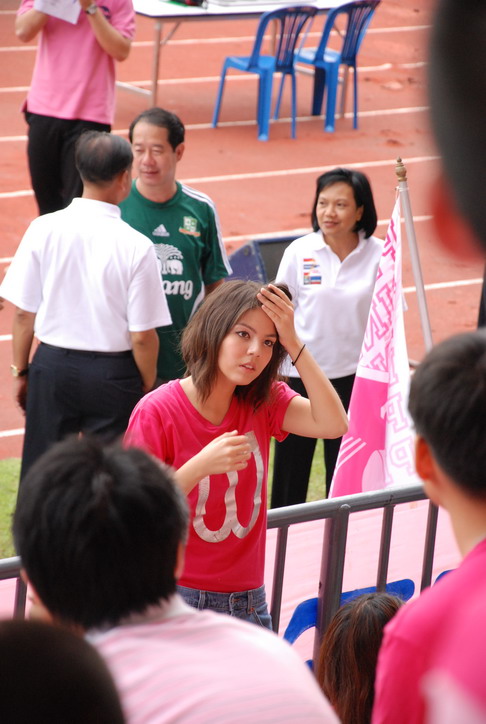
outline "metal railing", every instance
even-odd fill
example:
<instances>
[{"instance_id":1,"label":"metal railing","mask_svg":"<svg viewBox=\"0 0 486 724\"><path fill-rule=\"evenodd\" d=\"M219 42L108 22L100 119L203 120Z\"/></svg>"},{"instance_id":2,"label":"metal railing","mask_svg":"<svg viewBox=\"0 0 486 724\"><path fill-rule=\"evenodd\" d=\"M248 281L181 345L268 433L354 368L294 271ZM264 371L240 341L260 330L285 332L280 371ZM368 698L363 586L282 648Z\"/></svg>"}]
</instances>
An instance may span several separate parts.
<instances>
[{"instance_id":1,"label":"metal railing","mask_svg":"<svg viewBox=\"0 0 486 724\"><path fill-rule=\"evenodd\" d=\"M294 524L325 519L320 569L320 577L317 588L318 608L314 646L314 660L316 662L322 636L335 612L339 608L342 591L349 518L351 514L376 509L383 509L380 544L376 575L376 589L384 592L387 580L394 512L396 505L427 499L421 484L406 488L387 489L271 510L268 514L268 529L278 528L273 577L271 612L274 630L279 630L284 575L289 527ZM422 564L421 590L430 585L433 566L438 512L436 506L429 502L428 514Z\"/></svg>"},{"instance_id":2,"label":"metal railing","mask_svg":"<svg viewBox=\"0 0 486 724\"><path fill-rule=\"evenodd\" d=\"M12 557L10 558L0 560L0 580L6 580L8 579L17 578L15 593L14 609L13 612L14 618L25 618L25 613L26 595L27 589L26 585L20 575L21 566L20 557Z\"/></svg>"},{"instance_id":3,"label":"metal railing","mask_svg":"<svg viewBox=\"0 0 486 724\"><path fill-rule=\"evenodd\" d=\"M318 611L314 644L314 661L316 659L322 636L332 617L339 607L342 591L349 517L354 513L378 509L383 509L380 544L376 575L376 587L380 592L386 589L394 511L396 506L426 499L422 485L409 487L383 490L275 509L268 512L268 529L278 529L277 536L271 604L271 612L274 630L279 631L284 575L287 551L288 533L291 525L325 519L320 568L320 578L316 588L318 595ZM430 585L433 566L438 512L436 506L429 504L422 564L421 590ZM0 580L17 578L14 608L14 616L20 618L25 616L26 587L20 576L20 558L14 557L0 560Z\"/></svg>"}]
</instances>

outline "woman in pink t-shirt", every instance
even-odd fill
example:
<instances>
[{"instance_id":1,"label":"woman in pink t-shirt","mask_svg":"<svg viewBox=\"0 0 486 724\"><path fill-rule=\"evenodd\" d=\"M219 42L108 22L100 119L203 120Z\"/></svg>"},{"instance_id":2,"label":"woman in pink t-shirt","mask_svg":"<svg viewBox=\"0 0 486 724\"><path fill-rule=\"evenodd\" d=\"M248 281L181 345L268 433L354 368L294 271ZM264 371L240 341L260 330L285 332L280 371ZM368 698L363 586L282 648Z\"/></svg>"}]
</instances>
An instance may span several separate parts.
<instances>
[{"instance_id":1,"label":"woman in pink t-shirt","mask_svg":"<svg viewBox=\"0 0 486 724\"><path fill-rule=\"evenodd\" d=\"M253 282L229 280L208 296L193 317L183 334L182 353L189 374L184 379L172 381L148 394L136 406L129 423L126 441L142 447L176 469L177 481L188 496L192 517L183 573L179 580L179 590L187 602L197 608L212 608L271 627L263 584L266 531L266 490L270 437L282 439L290 432L311 437L339 437L347 428L346 413L336 393L308 350L296 335L293 318L293 306L286 289L271 284L263 288ZM297 395L283 382L277 381L280 364L288 353L304 383L309 399Z\"/></svg>"}]
</instances>

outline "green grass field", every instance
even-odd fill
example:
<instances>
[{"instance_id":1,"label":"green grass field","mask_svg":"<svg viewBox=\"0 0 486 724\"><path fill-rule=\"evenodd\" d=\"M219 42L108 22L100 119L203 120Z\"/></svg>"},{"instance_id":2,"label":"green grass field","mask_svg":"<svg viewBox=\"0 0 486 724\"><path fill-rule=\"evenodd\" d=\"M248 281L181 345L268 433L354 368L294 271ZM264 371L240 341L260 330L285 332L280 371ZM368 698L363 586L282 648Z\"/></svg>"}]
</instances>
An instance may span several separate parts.
<instances>
[{"instance_id":1,"label":"green grass field","mask_svg":"<svg viewBox=\"0 0 486 724\"><path fill-rule=\"evenodd\" d=\"M20 459L13 459L0 460L0 559L15 555L11 534L11 519L15 504L17 492L20 467ZM311 474L307 501L321 500L324 496L324 471L322 446L320 442L316 447L316 453L314 457ZM273 453L271 453L270 460L269 480L272 481L272 467Z\"/></svg>"},{"instance_id":2,"label":"green grass field","mask_svg":"<svg viewBox=\"0 0 486 724\"><path fill-rule=\"evenodd\" d=\"M11 519L15 504L17 492L20 467L20 460L15 458L0 460L0 558L5 558L15 555L11 535Z\"/></svg>"}]
</instances>

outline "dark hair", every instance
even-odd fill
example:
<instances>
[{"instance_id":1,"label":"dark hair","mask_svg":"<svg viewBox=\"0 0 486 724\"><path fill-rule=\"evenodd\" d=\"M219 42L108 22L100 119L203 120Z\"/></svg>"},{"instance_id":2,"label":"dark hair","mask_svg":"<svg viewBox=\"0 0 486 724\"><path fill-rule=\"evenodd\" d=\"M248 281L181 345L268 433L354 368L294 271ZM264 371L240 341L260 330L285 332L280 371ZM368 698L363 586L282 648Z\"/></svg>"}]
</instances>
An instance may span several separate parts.
<instances>
[{"instance_id":1,"label":"dark hair","mask_svg":"<svg viewBox=\"0 0 486 724\"><path fill-rule=\"evenodd\" d=\"M141 450L107 446L87 437L68 439L55 445L30 468L21 485L13 525L14 540L23 565L42 602L51 614L63 621L90 628L116 624L124 617L144 610L161 599L167 599L175 590L175 571L179 544L185 540L188 516L185 498L175 484L170 470Z\"/></svg>"},{"instance_id":2,"label":"dark hair","mask_svg":"<svg viewBox=\"0 0 486 724\"><path fill-rule=\"evenodd\" d=\"M386 593L376 593L361 595L343 605L335 614L325 634L321 645L317 675L318 682L334 708L342 724L368 724L371 720L374 692L374 686L377 658L383 635L384 626L392 618L403 603L401 599Z\"/></svg>"},{"instance_id":3,"label":"dark hair","mask_svg":"<svg viewBox=\"0 0 486 724\"><path fill-rule=\"evenodd\" d=\"M486 447L485 438L486 404L486 329L473 332L458 334L440 343L429 352L416 370L411 381L409 400L409 409L418 435L424 438L440 466L453 481L474 497L486 499Z\"/></svg>"},{"instance_id":4,"label":"dark hair","mask_svg":"<svg viewBox=\"0 0 486 724\"><path fill-rule=\"evenodd\" d=\"M112 133L93 131L86 131L77 139L75 149L75 160L76 166L83 181L103 186L108 184L123 172L131 168L133 160L133 154L129 143L123 138Z\"/></svg>"},{"instance_id":5,"label":"dark hair","mask_svg":"<svg viewBox=\"0 0 486 724\"><path fill-rule=\"evenodd\" d=\"M484 40L486 33L486 3L482 0L439 0L432 26L428 70L429 95L433 130L442 158L442 164L458 209L471 226L482 245L486 247L486 218L484 212L484 194L481 181L483 160L485 155L484 109L486 102L486 75L484 71L486 56Z\"/></svg>"},{"instance_id":6,"label":"dark hair","mask_svg":"<svg viewBox=\"0 0 486 724\"><path fill-rule=\"evenodd\" d=\"M311 221L314 232L319 230L316 212L319 196L323 189L332 185L339 183L344 183L352 188L357 207L363 207L363 213L361 219L356 223L355 231L364 230L366 238L370 237L375 231L377 224L377 214L372 193L370 184L368 178L361 172L343 168L336 168L319 176L316 183L316 192L311 215Z\"/></svg>"},{"instance_id":7,"label":"dark hair","mask_svg":"<svg viewBox=\"0 0 486 724\"><path fill-rule=\"evenodd\" d=\"M133 132L136 125L142 121L155 126L166 129L168 133L168 141L174 151L180 144L184 142L185 132L184 125L177 115L167 110L158 107L153 107L142 112L130 124L128 136L131 143L133 140Z\"/></svg>"},{"instance_id":8,"label":"dark hair","mask_svg":"<svg viewBox=\"0 0 486 724\"><path fill-rule=\"evenodd\" d=\"M252 281L233 280L225 282L207 296L183 332L181 343L181 348L184 361L198 393L203 401L208 397L218 374L218 357L222 341L245 312L262 306L256 296L262 286ZM277 340L273 348L272 356L269 363L258 377L248 385L236 387L235 395L256 408L269 398L272 383L277 379L280 366L286 354L284 347ZM290 292L284 283L277 286L291 298Z\"/></svg>"},{"instance_id":9,"label":"dark hair","mask_svg":"<svg viewBox=\"0 0 486 724\"><path fill-rule=\"evenodd\" d=\"M106 665L96 650L81 637L63 628L34 621L9 620L0 622L0 688L1 694L0 709L2 720L11 724L68 722L72 724L85 724L90 721L99 724L123 724L125 720L115 685Z\"/></svg>"}]
</instances>

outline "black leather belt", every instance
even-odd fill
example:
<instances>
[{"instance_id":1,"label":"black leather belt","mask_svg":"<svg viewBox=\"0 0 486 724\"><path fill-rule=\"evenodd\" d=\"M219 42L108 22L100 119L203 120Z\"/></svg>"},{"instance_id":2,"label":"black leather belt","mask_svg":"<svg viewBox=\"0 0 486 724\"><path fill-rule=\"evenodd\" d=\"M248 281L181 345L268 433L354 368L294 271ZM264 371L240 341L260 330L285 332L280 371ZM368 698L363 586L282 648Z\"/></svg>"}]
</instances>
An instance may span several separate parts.
<instances>
[{"instance_id":1,"label":"black leather belt","mask_svg":"<svg viewBox=\"0 0 486 724\"><path fill-rule=\"evenodd\" d=\"M127 350L115 352L95 351L82 350L63 348L45 343L41 341L41 345L49 349L71 355L79 356L100 357L114 357L123 358L132 356L132 350Z\"/></svg>"}]
</instances>

